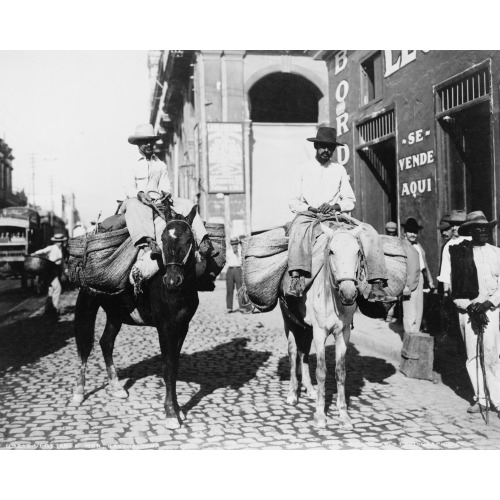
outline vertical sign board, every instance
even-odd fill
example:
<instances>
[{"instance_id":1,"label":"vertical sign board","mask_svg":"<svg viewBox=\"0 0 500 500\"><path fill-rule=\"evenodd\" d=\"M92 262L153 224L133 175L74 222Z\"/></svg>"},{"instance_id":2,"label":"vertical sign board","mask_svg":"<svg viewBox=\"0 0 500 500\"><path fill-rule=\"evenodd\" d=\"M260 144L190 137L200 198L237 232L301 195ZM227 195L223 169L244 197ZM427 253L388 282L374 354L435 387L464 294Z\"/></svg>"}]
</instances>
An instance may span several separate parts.
<instances>
[{"instance_id":1,"label":"vertical sign board","mask_svg":"<svg viewBox=\"0 0 500 500\"><path fill-rule=\"evenodd\" d=\"M207 127L208 161L208 190L209 194L214 194L221 193L228 194L245 193L244 174L243 139L243 123L220 123L208 122Z\"/></svg>"}]
</instances>

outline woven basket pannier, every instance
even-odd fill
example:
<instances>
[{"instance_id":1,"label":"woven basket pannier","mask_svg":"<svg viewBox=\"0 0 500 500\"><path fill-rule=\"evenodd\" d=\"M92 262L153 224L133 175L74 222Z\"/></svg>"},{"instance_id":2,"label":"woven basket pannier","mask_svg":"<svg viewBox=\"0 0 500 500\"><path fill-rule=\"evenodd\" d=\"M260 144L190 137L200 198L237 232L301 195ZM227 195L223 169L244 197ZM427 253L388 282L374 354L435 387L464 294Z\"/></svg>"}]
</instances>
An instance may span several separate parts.
<instances>
[{"instance_id":1,"label":"woven basket pannier","mask_svg":"<svg viewBox=\"0 0 500 500\"><path fill-rule=\"evenodd\" d=\"M95 293L101 293L107 295L114 295L122 292L126 288L130 270L137 257L138 249L134 245L126 228L119 230L101 233L83 235L77 238L71 238L69 246L70 253L69 266L69 277L77 284Z\"/></svg>"},{"instance_id":2,"label":"woven basket pannier","mask_svg":"<svg viewBox=\"0 0 500 500\"><path fill-rule=\"evenodd\" d=\"M271 311L277 304L280 282L287 267L288 253L288 237L278 235L285 232L277 234L274 230L245 239L242 243L242 265L243 283L249 298L254 305L262 312Z\"/></svg>"}]
</instances>

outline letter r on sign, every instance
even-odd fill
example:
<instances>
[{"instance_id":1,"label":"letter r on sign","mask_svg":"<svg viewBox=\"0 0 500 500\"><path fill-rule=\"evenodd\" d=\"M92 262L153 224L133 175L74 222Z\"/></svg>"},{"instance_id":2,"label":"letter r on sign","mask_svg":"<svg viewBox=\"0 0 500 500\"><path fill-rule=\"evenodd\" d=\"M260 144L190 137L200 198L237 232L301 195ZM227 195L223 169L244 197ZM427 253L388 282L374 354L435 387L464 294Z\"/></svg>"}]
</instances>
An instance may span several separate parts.
<instances>
[{"instance_id":1,"label":"letter r on sign","mask_svg":"<svg viewBox=\"0 0 500 500\"><path fill-rule=\"evenodd\" d=\"M339 136L349 131L349 129L347 123L349 117L348 113L344 113L336 118L337 128L337 135Z\"/></svg>"}]
</instances>

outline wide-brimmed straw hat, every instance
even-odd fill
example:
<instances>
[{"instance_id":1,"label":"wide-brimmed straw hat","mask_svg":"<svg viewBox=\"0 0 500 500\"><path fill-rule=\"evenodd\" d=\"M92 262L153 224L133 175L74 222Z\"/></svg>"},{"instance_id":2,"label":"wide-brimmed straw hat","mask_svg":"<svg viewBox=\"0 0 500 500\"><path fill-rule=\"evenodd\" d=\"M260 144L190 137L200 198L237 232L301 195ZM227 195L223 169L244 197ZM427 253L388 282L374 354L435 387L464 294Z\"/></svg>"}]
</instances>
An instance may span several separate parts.
<instances>
[{"instance_id":1,"label":"wide-brimmed straw hat","mask_svg":"<svg viewBox=\"0 0 500 500\"><path fill-rule=\"evenodd\" d=\"M469 213L466 217L466 221L459 227L458 231L459 235L465 236L469 234L471 229L478 226L485 226L491 229L492 228L497 225L497 221L493 220L489 222L482 211L474 211Z\"/></svg>"},{"instance_id":2,"label":"wide-brimmed straw hat","mask_svg":"<svg viewBox=\"0 0 500 500\"><path fill-rule=\"evenodd\" d=\"M394 222L390 221L386 223L385 228L388 231L397 231L397 224Z\"/></svg>"},{"instance_id":3,"label":"wide-brimmed straw hat","mask_svg":"<svg viewBox=\"0 0 500 500\"><path fill-rule=\"evenodd\" d=\"M238 244L240 241L238 237L232 237L230 241L231 246L233 244Z\"/></svg>"},{"instance_id":4,"label":"wide-brimmed straw hat","mask_svg":"<svg viewBox=\"0 0 500 500\"><path fill-rule=\"evenodd\" d=\"M318 127L317 134L315 138L307 138L307 141L314 142L326 143L335 145L339 146L343 146L345 144L337 142L337 133L335 128L329 127Z\"/></svg>"},{"instance_id":5,"label":"wide-brimmed straw hat","mask_svg":"<svg viewBox=\"0 0 500 500\"><path fill-rule=\"evenodd\" d=\"M135 145L141 142L157 141L161 138L156 134L154 132L153 126L150 124L141 124L136 127L134 135L133 135L128 138L128 142Z\"/></svg>"},{"instance_id":6,"label":"wide-brimmed straw hat","mask_svg":"<svg viewBox=\"0 0 500 500\"><path fill-rule=\"evenodd\" d=\"M63 242L67 241L67 237L65 237L62 233L58 233L51 237L51 242Z\"/></svg>"},{"instance_id":7,"label":"wide-brimmed straw hat","mask_svg":"<svg viewBox=\"0 0 500 500\"><path fill-rule=\"evenodd\" d=\"M412 217L409 217L404 225L403 223L402 226L406 232L418 233L419 229L420 230L424 228L418 224L416 219Z\"/></svg>"}]
</instances>

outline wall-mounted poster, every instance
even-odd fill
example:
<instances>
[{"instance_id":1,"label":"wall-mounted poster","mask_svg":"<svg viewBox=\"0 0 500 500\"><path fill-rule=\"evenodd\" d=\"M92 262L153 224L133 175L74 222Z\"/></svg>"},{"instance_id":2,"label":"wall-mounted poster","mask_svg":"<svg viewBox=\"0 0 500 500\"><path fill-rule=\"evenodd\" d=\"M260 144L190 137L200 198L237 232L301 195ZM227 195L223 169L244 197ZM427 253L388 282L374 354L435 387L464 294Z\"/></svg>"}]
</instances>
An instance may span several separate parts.
<instances>
[{"instance_id":1,"label":"wall-mounted poster","mask_svg":"<svg viewBox=\"0 0 500 500\"><path fill-rule=\"evenodd\" d=\"M207 124L208 160L208 192L211 194L222 193L226 194L241 193L245 193L244 174L243 141L243 125L240 123L216 123L212 122Z\"/></svg>"}]
</instances>

